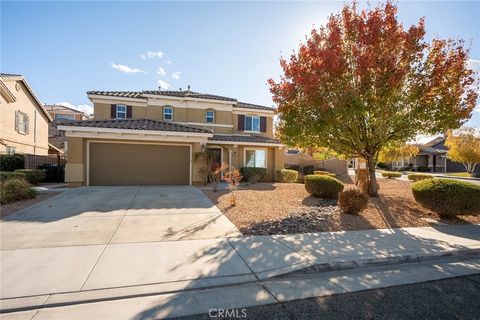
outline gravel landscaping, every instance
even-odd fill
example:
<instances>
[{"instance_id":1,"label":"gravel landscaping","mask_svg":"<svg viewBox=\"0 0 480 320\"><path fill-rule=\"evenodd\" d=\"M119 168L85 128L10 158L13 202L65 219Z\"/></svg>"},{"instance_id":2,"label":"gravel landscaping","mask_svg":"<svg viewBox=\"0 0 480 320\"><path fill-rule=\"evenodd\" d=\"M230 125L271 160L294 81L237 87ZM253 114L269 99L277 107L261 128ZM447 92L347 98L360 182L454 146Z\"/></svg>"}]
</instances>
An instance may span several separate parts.
<instances>
[{"instance_id":1,"label":"gravel landscaping","mask_svg":"<svg viewBox=\"0 0 480 320\"><path fill-rule=\"evenodd\" d=\"M272 183L242 184L236 192L237 198L237 206L231 207L228 200L228 191L220 187L218 192L213 192L207 188L201 189L239 229L245 235L287 234L312 232L411 227L431 226L434 221L447 224L459 224L480 223L480 216L460 216L455 219L442 219L436 214L424 208L414 201L410 186L411 182L398 180L384 179L379 179L380 189L380 198L370 198L367 209L358 215L345 214L338 208L336 200L319 199L312 197L306 192L303 184ZM347 188L353 187L352 178L347 176L342 179Z\"/></svg>"},{"instance_id":2,"label":"gravel landscaping","mask_svg":"<svg viewBox=\"0 0 480 320\"><path fill-rule=\"evenodd\" d=\"M60 193L61 192L41 192L43 193L38 193L36 197L31 199L23 200L5 204L1 205L0 206L0 217L3 217L16 212L33 205L37 203L47 199Z\"/></svg>"}]
</instances>

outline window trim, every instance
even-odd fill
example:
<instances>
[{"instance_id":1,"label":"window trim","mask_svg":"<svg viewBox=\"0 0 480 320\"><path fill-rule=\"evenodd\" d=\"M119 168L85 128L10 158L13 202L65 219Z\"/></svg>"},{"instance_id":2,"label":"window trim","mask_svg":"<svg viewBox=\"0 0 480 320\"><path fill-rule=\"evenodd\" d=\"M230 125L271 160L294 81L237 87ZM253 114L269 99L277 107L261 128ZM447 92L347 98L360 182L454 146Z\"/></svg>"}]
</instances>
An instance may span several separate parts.
<instances>
[{"instance_id":1,"label":"window trim","mask_svg":"<svg viewBox=\"0 0 480 320\"><path fill-rule=\"evenodd\" d=\"M11 155L16 154L16 147L14 146L6 146L5 150L6 152L6 154Z\"/></svg>"},{"instance_id":2,"label":"window trim","mask_svg":"<svg viewBox=\"0 0 480 320\"><path fill-rule=\"evenodd\" d=\"M260 129L261 123L260 116L256 115L245 115L244 118L244 132L253 132L257 133L261 132L261 127ZM256 117L258 120L258 130L252 130L254 129L253 122ZM247 127L247 118L250 117L251 119L251 130L248 130Z\"/></svg>"},{"instance_id":3,"label":"window trim","mask_svg":"<svg viewBox=\"0 0 480 320\"><path fill-rule=\"evenodd\" d=\"M17 116L18 114L16 121L18 118L17 129L18 129L17 131L19 134L26 135L28 134L28 124L29 126L28 116L27 114L21 111L17 111ZM21 119L23 120L24 130L23 132L21 129Z\"/></svg>"},{"instance_id":4,"label":"window trim","mask_svg":"<svg viewBox=\"0 0 480 320\"><path fill-rule=\"evenodd\" d=\"M255 168L263 168L267 169L268 163L268 149L266 148L244 148L243 155L243 166L246 167L247 167L247 160L246 155L247 151L265 151L265 156L264 167L252 167ZM255 159L254 162L255 164Z\"/></svg>"},{"instance_id":5,"label":"window trim","mask_svg":"<svg viewBox=\"0 0 480 320\"><path fill-rule=\"evenodd\" d=\"M116 104L115 107L115 118L118 119L127 119L127 105L121 104ZM119 107L124 107L125 110L123 111L119 111ZM126 115L123 117L119 117L119 115L120 113Z\"/></svg>"},{"instance_id":6,"label":"window trim","mask_svg":"<svg viewBox=\"0 0 480 320\"><path fill-rule=\"evenodd\" d=\"M174 108L170 106L164 106L163 109L163 113L162 111L163 116L163 120L166 121L173 121L174 113ZM166 116L167 115L166 110L167 110L170 109L171 111L172 112L168 113L171 117L171 119L166 119L165 115Z\"/></svg>"},{"instance_id":7,"label":"window trim","mask_svg":"<svg viewBox=\"0 0 480 320\"><path fill-rule=\"evenodd\" d=\"M205 123L210 124L215 124L215 111L213 110L206 110L205 113ZM212 116L210 117L209 118L208 113L212 113ZM212 122L209 122L208 119L211 118L212 120Z\"/></svg>"}]
</instances>

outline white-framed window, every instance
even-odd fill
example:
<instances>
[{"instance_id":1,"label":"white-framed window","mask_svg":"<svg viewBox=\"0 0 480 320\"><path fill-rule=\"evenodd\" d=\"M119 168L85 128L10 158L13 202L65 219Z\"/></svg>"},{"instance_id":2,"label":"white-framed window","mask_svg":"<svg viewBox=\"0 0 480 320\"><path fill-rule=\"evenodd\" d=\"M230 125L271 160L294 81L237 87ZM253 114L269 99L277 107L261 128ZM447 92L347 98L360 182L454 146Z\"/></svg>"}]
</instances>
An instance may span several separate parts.
<instances>
[{"instance_id":1,"label":"white-framed window","mask_svg":"<svg viewBox=\"0 0 480 320\"><path fill-rule=\"evenodd\" d=\"M244 157L245 167L267 168L267 150L265 149L245 149Z\"/></svg>"},{"instance_id":2,"label":"white-framed window","mask_svg":"<svg viewBox=\"0 0 480 320\"><path fill-rule=\"evenodd\" d=\"M70 114L55 114L55 120L75 120L75 116Z\"/></svg>"},{"instance_id":3,"label":"white-framed window","mask_svg":"<svg viewBox=\"0 0 480 320\"><path fill-rule=\"evenodd\" d=\"M126 119L127 117L127 106L125 105L117 104L116 107L116 118L119 119Z\"/></svg>"},{"instance_id":4,"label":"white-framed window","mask_svg":"<svg viewBox=\"0 0 480 320\"><path fill-rule=\"evenodd\" d=\"M260 117L258 116L249 115L245 116L245 124L244 128L245 131L260 132Z\"/></svg>"},{"instance_id":5,"label":"white-framed window","mask_svg":"<svg viewBox=\"0 0 480 320\"><path fill-rule=\"evenodd\" d=\"M6 153L10 155L15 154L16 152L16 147L8 146L6 146Z\"/></svg>"},{"instance_id":6,"label":"white-framed window","mask_svg":"<svg viewBox=\"0 0 480 320\"><path fill-rule=\"evenodd\" d=\"M163 119L167 121L169 121L173 120L173 107L164 107L163 110Z\"/></svg>"},{"instance_id":7,"label":"white-framed window","mask_svg":"<svg viewBox=\"0 0 480 320\"><path fill-rule=\"evenodd\" d=\"M29 119L28 115L20 111L18 111L16 112L15 123L16 131L21 134L28 134L29 128Z\"/></svg>"},{"instance_id":8,"label":"white-framed window","mask_svg":"<svg viewBox=\"0 0 480 320\"><path fill-rule=\"evenodd\" d=\"M215 121L215 112L210 110L207 110L206 113L206 123L214 123Z\"/></svg>"}]
</instances>

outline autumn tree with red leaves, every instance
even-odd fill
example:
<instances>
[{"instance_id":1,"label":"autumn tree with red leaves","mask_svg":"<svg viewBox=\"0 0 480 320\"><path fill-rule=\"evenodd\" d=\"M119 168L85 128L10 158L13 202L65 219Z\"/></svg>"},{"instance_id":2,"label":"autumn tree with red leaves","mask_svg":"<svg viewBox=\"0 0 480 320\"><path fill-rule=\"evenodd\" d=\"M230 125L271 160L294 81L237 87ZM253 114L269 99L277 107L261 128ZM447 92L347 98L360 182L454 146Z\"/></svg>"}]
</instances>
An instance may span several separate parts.
<instances>
[{"instance_id":1,"label":"autumn tree with red leaves","mask_svg":"<svg viewBox=\"0 0 480 320\"><path fill-rule=\"evenodd\" d=\"M404 143L419 134L433 134L461 126L470 116L476 102L478 85L471 70L466 68L469 52L462 40L449 40L435 39L429 44L424 39L425 33L424 18L406 30L397 18L397 7L390 1L377 7L359 11L355 3L345 6L340 14L329 16L327 26L312 30L310 35L288 61L282 57L280 62L284 72L279 81L269 80L270 89L278 109L279 122L278 133L283 142L289 145L306 148L325 147L349 157L360 157L366 160L369 171L369 196L378 196L378 187L375 175L375 166L380 150Z\"/></svg>"}]
</instances>

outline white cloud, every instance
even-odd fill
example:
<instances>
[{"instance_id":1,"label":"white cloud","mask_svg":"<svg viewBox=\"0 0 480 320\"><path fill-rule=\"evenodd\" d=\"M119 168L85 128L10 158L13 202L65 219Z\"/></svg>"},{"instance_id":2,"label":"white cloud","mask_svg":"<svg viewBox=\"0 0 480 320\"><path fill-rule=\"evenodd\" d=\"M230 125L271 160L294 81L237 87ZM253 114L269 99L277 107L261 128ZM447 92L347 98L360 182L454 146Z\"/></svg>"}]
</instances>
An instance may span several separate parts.
<instances>
[{"instance_id":1,"label":"white cloud","mask_svg":"<svg viewBox=\"0 0 480 320\"><path fill-rule=\"evenodd\" d=\"M159 51L155 52L151 51L147 51L146 53L140 55L140 57L144 60L155 58L162 58L163 54L164 56L163 52Z\"/></svg>"},{"instance_id":2,"label":"white cloud","mask_svg":"<svg viewBox=\"0 0 480 320\"><path fill-rule=\"evenodd\" d=\"M86 104L75 105L68 102L58 102L60 103L55 103L56 105L60 105L77 110L81 111L87 114L93 114L93 106Z\"/></svg>"},{"instance_id":3,"label":"white cloud","mask_svg":"<svg viewBox=\"0 0 480 320\"><path fill-rule=\"evenodd\" d=\"M116 64L112 62L111 65L111 67L122 72L129 74L142 73L147 73L137 68L132 68L128 66L119 64Z\"/></svg>"},{"instance_id":4,"label":"white cloud","mask_svg":"<svg viewBox=\"0 0 480 320\"><path fill-rule=\"evenodd\" d=\"M166 72L165 69L164 69L161 67L159 67L157 71L157 74L162 75L160 76L164 77L166 76Z\"/></svg>"},{"instance_id":5,"label":"white cloud","mask_svg":"<svg viewBox=\"0 0 480 320\"><path fill-rule=\"evenodd\" d=\"M161 90L162 89L166 89L170 88L170 84L167 82L162 80L158 80L157 83Z\"/></svg>"},{"instance_id":6,"label":"white cloud","mask_svg":"<svg viewBox=\"0 0 480 320\"><path fill-rule=\"evenodd\" d=\"M467 62L467 66L470 70L471 69L476 72L480 72L480 60L478 59L469 59Z\"/></svg>"},{"instance_id":7,"label":"white cloud","mask_svg":"<svg viewBox=\"0 0 480 320\"><path fill-rule=\"evenodd\" d=\"M166 63L171 65L173 63L171 62L173 61L169 60L167 61L166 62Z\"/></svg>"},{"instance_id":8,"label":"white cloud","mask_svg":"<svg viewBox=\"0 0 480 320\"><path fill-rule=\"evenodd\" d=\"M178 72L174 72L172 75L172 78L176 80L179 80L180 78L181 71L176 71Z\"/></svg>"}]
</instances>

